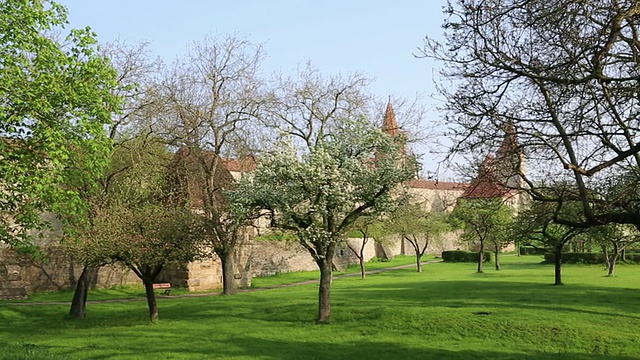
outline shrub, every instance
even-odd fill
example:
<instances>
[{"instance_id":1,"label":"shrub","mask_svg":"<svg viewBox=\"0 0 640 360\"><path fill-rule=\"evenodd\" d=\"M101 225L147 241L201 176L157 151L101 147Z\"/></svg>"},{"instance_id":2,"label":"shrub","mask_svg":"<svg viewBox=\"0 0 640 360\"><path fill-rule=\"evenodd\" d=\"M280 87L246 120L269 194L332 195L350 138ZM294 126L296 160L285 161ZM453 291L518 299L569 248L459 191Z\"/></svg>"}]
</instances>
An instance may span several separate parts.
<instances>
[{"instance_id":1,"label":"shrub","mask_svg":"<svg viewBox=\"0 0 640 360\"><path fill-rule=\"evenodd\" d=\"M636 264L640 264L640 253L626 253L624 262L627 263ZM621 257L618 259L621 260Z\"/></svg>"},{"instance_id":2,"label":"shrub","mask_svg":"<svg viewBox=\"0 0 640 360\"><path fill-rule=\"evenodd\" d=\"M527 246L521 246L520 248L519 246L519 251L520 255L545 255L546 252L547 254L547 250L542 248L538 248Z\"/></svg>"},{"instance_id":3,"label":"shrub","mask_svg":"<svg viewBox=\"0 0 640 360\"><path fill-rule=\"evenodd\" d=\"M444 262L478 262L478 252L456 250L454 251L442 251L442 258ZM484 262L491 262L493 252L487 251L484 254Z\"/></svg>"},{"instance_id":4,"label":"shrub","mask_svg":"<svg viewBox=\"0 0 640 360\"><path fill-rule=\"evenodd\" d=\"M603 253L562 253L562 259L563 263L570 264L574 264L578 263L583 264L601 264L605 263L605 259ZM640 264L640 253L626 253L624 262L630 264ZM554 263L555 257L553 253L545 253L545 263ZM617 261L622 262L622 258L620 256Z\"/></svg>"},{"instance_id":5,"label":"shrub","mask_svg":"<svg viewBox=\"0 0 640 360\"><path fill-rule=\"evenodd\" d=\"M605 263L605 259L603 253L562 253L562 262L568 264L600 264ZM544 257L546 263L555 263L555 253L545 253Z\"/></svg>"}]
</instances>

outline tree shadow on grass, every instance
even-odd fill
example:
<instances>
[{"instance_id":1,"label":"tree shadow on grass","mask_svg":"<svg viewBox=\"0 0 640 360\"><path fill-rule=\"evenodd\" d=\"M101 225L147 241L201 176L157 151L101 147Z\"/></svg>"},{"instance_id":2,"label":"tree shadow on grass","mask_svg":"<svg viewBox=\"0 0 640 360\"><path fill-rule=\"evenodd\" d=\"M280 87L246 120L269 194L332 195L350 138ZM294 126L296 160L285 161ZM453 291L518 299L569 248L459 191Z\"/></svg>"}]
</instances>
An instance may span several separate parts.
<instances>
[{"instance_id":1,"label":"tree shadow on grass","mask_svg":"<svg viewBox=\"0 0 640 360\"><path fill-rule=\"evenodd\" d=\"M220 359L230 358L237 359L270 359L293 360L303 359L310 360L321 359L348 360L365 359L369 360L384 359L398 359L409 360L416 359L463 360L494 359L509 360L550 360L554 359L573 360L632 360L634 357L599 354L566 353L548 353L538 352L528 353L493 350L472 350L466 349L456 350L431 348L426 338L423 346L413 347L390 342L382 342L370 340L361 340L344 343L326 342L319 340L312 341L276 340L253 337L235 337L221 341L211 338L211 344L207 348L192 346L188 343L167 342L162 346L140 346L136 348L103 351L99 354L90 354L92 359L143 358L163 358L172 357L203 359L211 358ZM83 358L82 349L64 353L70 358Z\"/></svg>"},{"instance_id":2,"label":"tree shadow on grass","mask_svg":"<svg viewBox=\"0 0 640 360\"><path fill-rule=\"evenodd\" d=\"M339 288L334 290L334 299L338 298L347 302L352 301L379 303L394 301L399 305L432 307L437 306L452 307L471 306L478 303L490 304L516 308L528 307L558 311L581 312L602 315L612 315L640 319L640 305L637 301L638 293L632 289L577 285L559 286L522 282L429 281L409 282L377 284L371 287ZM585 310L592 307L611 308L611 313Z\"/></svg>"}]
</instances>

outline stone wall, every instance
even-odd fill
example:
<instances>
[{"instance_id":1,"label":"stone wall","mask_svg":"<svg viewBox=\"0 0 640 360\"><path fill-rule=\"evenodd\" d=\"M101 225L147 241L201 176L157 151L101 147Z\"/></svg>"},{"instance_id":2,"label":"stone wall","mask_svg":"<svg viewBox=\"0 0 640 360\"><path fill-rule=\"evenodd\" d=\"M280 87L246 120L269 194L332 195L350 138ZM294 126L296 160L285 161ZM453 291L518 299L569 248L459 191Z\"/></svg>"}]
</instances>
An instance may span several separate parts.
<instances>
[{"instance_id":1,"label":"stone wall","mask_svg":"<svg viewBox=\"0 0 640 360\"><path fill-rule=\"evenodd\" d=\"M74 287L82 271L82 266L73 263L60 247L51 247L46 250L46 256L41 259L34 259L28 255L22 255L11 249L0 249L0 298L7 299L24 298L29 294L40 291L57 291ZM91 286L101 288L129 284L139 284L140 280L129 270L117 265L102 267L93 279L90 279Z\"/></svg>"},{"instance_id":2,"label":"stone wall","mask_svg":"<svg viewBox=\"0 0 640 360\"><path fill-rule=\"evenodd\" d=\"M8 249L0 249L0 298L23 298L36 291L55 291L73 287L82 270L82 265L74 264L59 247L51 247L47 252L46 261L35 261ZM308 251L297 242L255 241L246 241L239 249L235 259L237 268L235 277L240 287L249 287L253 276L265 276L288 272L318 270L317 266ZM184 287L191 291L204 291L220 289L222 285L222 273L220 260L215 256L210 258L192 262L181 266L171 266L164 269L157 278L156 282L168 282L177 287ZM375 257L393 256L401 254L414 255L411 246L396 236L388 238L381 242L369 241L364 247L364 260L368 261ZM141 284L140 280L129 270L120 266L114 265L102 267L91 283L93 287L106 288L116 285ZM334 264L340 271L350 264L358 263L358 259L345 244L341 244L335 254ZM445 236L446 240L430 246L427 253L439 255L443 250L461 248L458 234L452 233ZM362 239L348 239L348 243L355 249L359 251Z\"/></svg>"}]
</instances>

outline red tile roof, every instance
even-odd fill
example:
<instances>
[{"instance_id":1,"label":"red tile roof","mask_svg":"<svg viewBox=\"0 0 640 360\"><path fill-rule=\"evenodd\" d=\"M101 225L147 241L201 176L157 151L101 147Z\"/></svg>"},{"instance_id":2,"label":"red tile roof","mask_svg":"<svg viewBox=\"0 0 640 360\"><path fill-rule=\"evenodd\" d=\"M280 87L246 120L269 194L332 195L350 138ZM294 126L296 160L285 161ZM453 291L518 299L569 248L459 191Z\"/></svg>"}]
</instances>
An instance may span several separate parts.
<instances>
[{"instance_id":1,"label":"red tile roof","mask_svg":"<svg viewBox=\"0 0 640 360\"><path fill-rule=\"evenodd\" d=\"M473 179L461 197L473 199L486 199L504 197L510 193L510 190L497 182L495 174L494 156L487 156L484 162L480 165L477 177Z\"/></svg>"},{"instance_id":2,"label":"red tile roof","mask_svg":"<svg viewBox=\"0 0 640 360\"><path fill-rule=\"evenodd\" d=\"M251 155L236 159L223 159L223 163L227 169L232 172L247 172L254 171L256 167L256 162L255 158Z\"/></svg>"}]
</instances>

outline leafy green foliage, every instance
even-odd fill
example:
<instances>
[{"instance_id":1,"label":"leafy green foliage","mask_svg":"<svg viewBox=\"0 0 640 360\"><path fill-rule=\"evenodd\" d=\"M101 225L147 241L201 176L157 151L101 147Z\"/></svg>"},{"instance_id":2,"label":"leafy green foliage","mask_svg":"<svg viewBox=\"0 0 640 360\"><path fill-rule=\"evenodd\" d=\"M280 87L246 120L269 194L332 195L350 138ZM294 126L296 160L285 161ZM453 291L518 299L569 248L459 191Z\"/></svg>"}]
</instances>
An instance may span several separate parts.
<instances>
[{"instance_id":1,"label":"leafy green foliage","mask_svg":"<svg viewBox=\"0 0 640 360\"><path fill-rule=\"evenodd\" d=\"M442 258L444 262L477 262L479 256L478 252L457 250L451 250L447 251L442 251ZM483 255L483 262L491 262L491 252L485 252Z\"/></svg>"},{"instance_id":2,"label":"leafy green foliage","mask_svg":"<svg viewBox=\"0 0 640 360\"><path fill-rule=\"evenodd\" d=\"M150 137L138 137L127 141L127 146L120 146L112 154L110 168L106 172L112 175L109 192L91 199L93 205L91 227L81 234L80 241L68 243L76 259L81 259L86 264L102 264L119 262L137 271L142 267L159 269L168 264L193 260L200 255L200 245L202 230L202 221L187 207L173 202L173 193L167 171L170 155L164 145Z\"/></svg>"},{"instance_id":3,"label":"leafy green foliage","mask_svg":"<svg viewBox=\"0 0 640 360\"><path fill-rule=\"evenodd\" d=\"M66 9L56 3L44 0L7 0L0 2L0 75L2 81L0 88L0 178L0 241L16 247L29 248L33 241L31 230L43 230L51 225L41 216L44 211L54 212L64 222L82 221L87 206L78 192L90 188L102 171L110 148L110 142L103 127L111 122L111 113L118 110L119 99L110 92L115 85L116 75L108 60L98 54L94 34L89 28L70 31L63 44L52 36L66 24Z\"/></svg>"},{"instance_id":4,"label":"leafy green foliage","mask_svg":"<svg viewBox=\"0 0 640 360\"><path fill-rule=\"evenodd\" d=\"M463 239L472 242L493 242L504 243L509 240L509 236L508 230L510 226L512 214L508 206L504 204L503 200L499 198L493 198L491 199L460 199L458 203L451 214L451 221L454 227L458 228L463 230Z\"/></svg>"},{"instance_id":5,"label":"leafy green foliage","mask_svg":"<svg viewBox=\"0 0 640 360\"><path fill-rule=\"evenodd\" d=\"M565 244L573 238L587 231L586 229L575 228L554 222L554 218L557 211L562 211L564 217L579 216L578 209L579 204L575 203L572 206L568 205L560 209L553 204L537 201L533 201L528 208L520 212L514 221L512 235L522 244L533 244L537 247L545 248L549 251L553 251L558 248L562 248ZM568 213L567 209L574 209L574 214Z\"/></svg>"}]
</instances>

